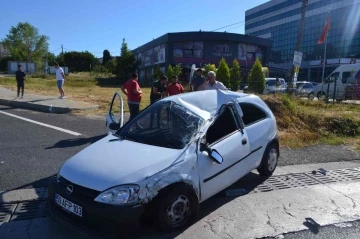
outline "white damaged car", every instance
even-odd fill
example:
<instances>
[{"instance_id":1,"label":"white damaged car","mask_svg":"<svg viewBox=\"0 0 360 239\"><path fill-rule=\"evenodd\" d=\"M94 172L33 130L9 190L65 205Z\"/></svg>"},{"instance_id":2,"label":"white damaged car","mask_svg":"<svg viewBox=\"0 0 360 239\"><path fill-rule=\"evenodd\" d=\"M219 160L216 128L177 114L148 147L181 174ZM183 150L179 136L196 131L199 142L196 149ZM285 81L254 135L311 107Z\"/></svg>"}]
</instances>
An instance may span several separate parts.
<instances>
[{"instance_id":1,"label":"white damaged car","mask_svg":"<svg viewBox=\"0 0 360 239\"><path fill-rule=\"evenodd\" d=\"M59 171L56 178L52 179L49 188L49 201L53 212L62 215L66 220L91 226L102 224L117 226L122 223L135 222L144 217L151 218L155 225L164 230L177 230L191 223L197 216L200 203L228 187L256 168L261 175L269 176L273 173L277 165L279 154L279 142L275 117L266 104L257 96L228 91L210 90L181 94L165 98L146 108L135 118L123 125L123 117L115 119L111 109L107 117L107 126L112 133L81 151L65 162ZM116 93L111 104L121 95Z\"/></svg>"}]
</instances>

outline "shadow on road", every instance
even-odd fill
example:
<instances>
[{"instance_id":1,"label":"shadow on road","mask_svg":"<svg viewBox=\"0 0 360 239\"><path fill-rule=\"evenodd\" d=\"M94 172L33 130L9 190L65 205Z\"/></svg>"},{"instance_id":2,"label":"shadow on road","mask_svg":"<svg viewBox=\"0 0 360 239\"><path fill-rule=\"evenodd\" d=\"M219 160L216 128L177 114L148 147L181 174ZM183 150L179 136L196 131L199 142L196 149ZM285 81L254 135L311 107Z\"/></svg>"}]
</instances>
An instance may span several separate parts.
<instances>
[{"instance_id":1,"label":"shadow on road","mask_svg":"<svg viewBox=\"0 0 360 239\"><path fill-rule=\"evenodd\" d=\"M64 148L75 147L80 146L91 143L90 144L94 143L99 140L106 136L106 134L102 135L101 135L88 138L78 138L72 139L62 140L58 142L54 145L50 147L45 148L45 149Z\"/></svg>"}]
</instances>

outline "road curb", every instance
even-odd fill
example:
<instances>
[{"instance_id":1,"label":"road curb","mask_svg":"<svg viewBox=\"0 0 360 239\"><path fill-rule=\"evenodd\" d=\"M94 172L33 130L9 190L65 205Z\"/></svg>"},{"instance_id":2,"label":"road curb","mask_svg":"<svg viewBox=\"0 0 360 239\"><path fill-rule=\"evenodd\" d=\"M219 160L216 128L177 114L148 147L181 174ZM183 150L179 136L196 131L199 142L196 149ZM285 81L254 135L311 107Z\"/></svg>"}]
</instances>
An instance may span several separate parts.
<instances>
[{"instance_id":1,"label":"road curb","mask_svg":"<svg viewBox=\"0 0 360 239\"><path fill-rule=\"evenodd\" d=\"M17 190L7 191L0 193L0 204L13 203L27 201L31 201L43 199L47 199L48 195L47 189L48 188L45 187L41 188L21 189Z\"/></svg>"},{"instance_id":2,"label":"road curb","mask_svg":"<svg viewBox=\"0 0 360 239\"><path fill-rule=\"evenodd\" d=\"M73 107L66 107L52 106L52 108L51 112L49 112L49 106L47 105L36 104L27 102L13 101L15 100L0 99L0 105L11 106L11 107L24 109L51 113L65 114L73 111L77 111L94 110L99 108L99 106L97 105L79 108Z\"/></svg>"}]
</instances>

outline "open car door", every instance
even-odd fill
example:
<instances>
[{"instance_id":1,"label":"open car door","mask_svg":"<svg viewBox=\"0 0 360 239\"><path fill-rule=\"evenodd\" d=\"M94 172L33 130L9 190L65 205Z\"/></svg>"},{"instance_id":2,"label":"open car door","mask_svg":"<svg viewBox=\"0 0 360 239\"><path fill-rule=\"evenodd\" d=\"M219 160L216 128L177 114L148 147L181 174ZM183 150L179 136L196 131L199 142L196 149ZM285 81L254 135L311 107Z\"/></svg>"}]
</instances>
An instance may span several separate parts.
<instances>
[{"instance_id":1,"label":"open car door","mask_svg":"<svg viewBox=\"0 0 360 239\"><path fill-rule=\"evenodd\" d=\"M120 93L119 92L115 92L112 99L110 106L109 111L106 117L106 125L108 133L109 134L115 133L118 130L123 126L124 122L124 114L123 99Z\"/></svg>"}]
</instances>

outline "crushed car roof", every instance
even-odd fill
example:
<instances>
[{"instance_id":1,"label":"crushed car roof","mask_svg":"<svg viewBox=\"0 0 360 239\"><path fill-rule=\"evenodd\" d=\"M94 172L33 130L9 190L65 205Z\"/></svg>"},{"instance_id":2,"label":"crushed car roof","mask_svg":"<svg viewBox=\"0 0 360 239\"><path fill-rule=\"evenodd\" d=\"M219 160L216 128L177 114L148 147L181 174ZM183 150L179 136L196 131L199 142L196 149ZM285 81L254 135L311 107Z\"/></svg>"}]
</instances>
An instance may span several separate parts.
<instances>
[{"instance_id":1,"label":"crushed car roof","mask_svg":"<svg viewBox=\"0 0 360 239\"><path fill-rule=\"evenodd\" d=\"M231 91L215 90L207 90L205 91L200 91L181 94L167 97L160 101L172 101L187 108L206 120L211 118L211 116L219 110L221 106L230 102L237 98L245 97L250 95Z\"/></svg>"}]
</instances>

